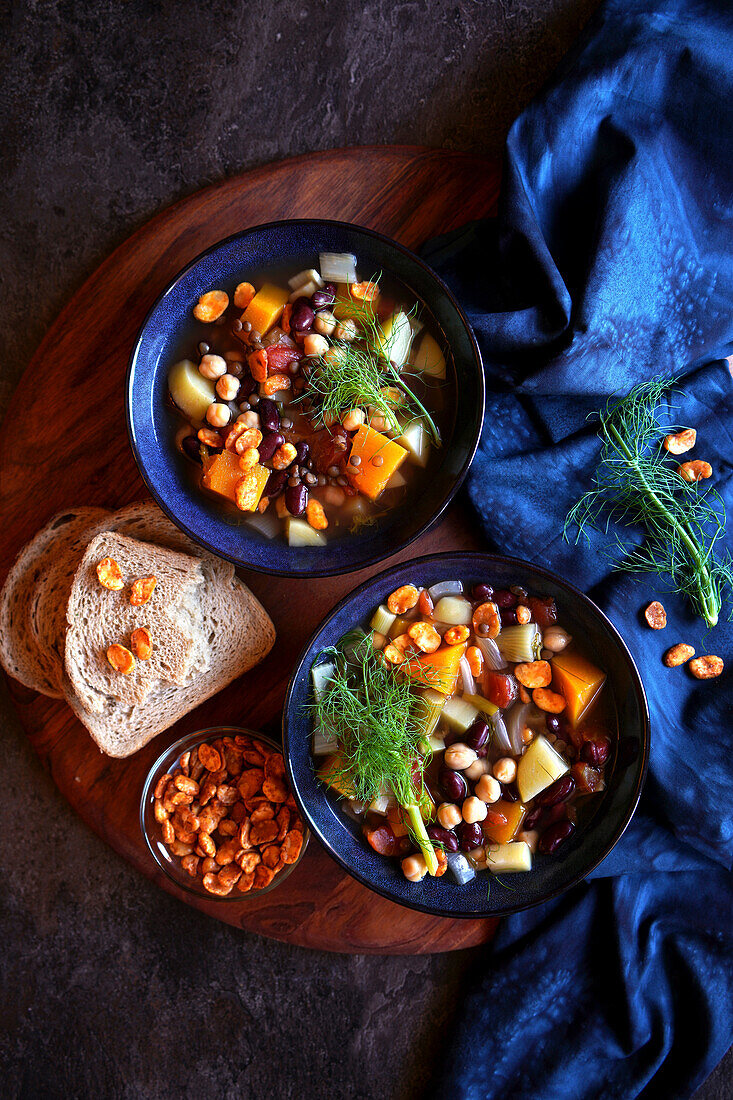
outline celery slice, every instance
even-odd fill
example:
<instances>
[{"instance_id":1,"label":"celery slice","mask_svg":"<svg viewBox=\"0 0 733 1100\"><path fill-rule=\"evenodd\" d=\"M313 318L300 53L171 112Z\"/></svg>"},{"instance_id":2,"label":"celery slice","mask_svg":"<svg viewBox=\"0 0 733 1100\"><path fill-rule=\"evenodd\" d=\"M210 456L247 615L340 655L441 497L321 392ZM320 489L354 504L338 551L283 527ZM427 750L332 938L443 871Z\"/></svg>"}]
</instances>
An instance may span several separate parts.
<instances>
[{"instance_id":1,"label":"celery slice","mask_svg":"<svg viewBox=\"0 0 733 1100\"><path fill-rule=\"evenodd\" d=\"M385 604L380 604L370 622L371 629L386 636L389 632L397 616L390 612Z\"/></svg>"},{"instance_id":2,"label":"celery slice","mask_svg":"<svg viewBox=\"0 0 733 1100\"><path fill-rule=\"evenodd\" d=\"M440 719L446 702L446 697L440 693L428 688L416 698L415 711L421 726L421 735L429 743Z\"/></svg>"}]
</instances>

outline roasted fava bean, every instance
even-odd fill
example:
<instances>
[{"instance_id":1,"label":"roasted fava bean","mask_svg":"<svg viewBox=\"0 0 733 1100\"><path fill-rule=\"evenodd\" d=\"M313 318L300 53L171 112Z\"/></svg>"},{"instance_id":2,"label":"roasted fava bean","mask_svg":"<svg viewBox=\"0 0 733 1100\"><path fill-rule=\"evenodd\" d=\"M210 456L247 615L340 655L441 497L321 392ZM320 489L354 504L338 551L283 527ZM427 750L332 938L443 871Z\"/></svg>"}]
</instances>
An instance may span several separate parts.
<instances>
[{"instance_id":1,"label":"roasted fava bean","mask_svg":"<svg viewBox=\"0 0 733 1100\"><path fill-rule=\"evenodd\" d=\"M392 614L401 615L410 610L417 604L419 597L419 593L417 589L414 585L403 585L390 594L387 601L387 605L389 610Z\"/></svg>"}]
</instances>

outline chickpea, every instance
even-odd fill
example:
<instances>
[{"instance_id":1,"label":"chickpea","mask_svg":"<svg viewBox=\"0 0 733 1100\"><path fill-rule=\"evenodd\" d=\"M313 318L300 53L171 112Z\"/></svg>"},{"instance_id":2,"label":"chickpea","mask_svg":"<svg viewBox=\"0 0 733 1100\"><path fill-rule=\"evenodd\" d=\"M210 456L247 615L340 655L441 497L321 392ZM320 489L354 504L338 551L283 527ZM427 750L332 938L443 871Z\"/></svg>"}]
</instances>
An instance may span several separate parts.
<instances>
[{"instance_id":1,"label":"chickpea","mask_svg":"<svg viewBox=\"0 0 733 1100\"><path fill-rule=\"evenodd\" d=\"M323 491L323 502L337 507L342 506L346 499L346 495L340 487L336 486L327 486Z\"/></svg>"},{"instance_id":2,"label":"chickpea","mask_svg":"<svg viewBox=\"0 0 733 1100\"><path fill-rule=\"evenodd\" d=\"M497 760L493 767L493 776L501 783L508 784L514 781L517 773L517 764L512 758L506 757Z\"/></svg>"},{"instance_id":3,"label":"chickpea","mask_svg":"<svg viewBox=\"0 0 733 1100\"><path fill-rule=\"evenodd\" d=\"M384 648L387 640L386 635L376 631L372 631L372 648L380 650Z\"/></svg>"},{"instance_id":4,"label":"chickpea","mask_svg":"<svg viewBox=\"0 0 733 1100\"><path fill-rule=\"evenodd\" d=\"M441 803L437 811L437 817L440 825L444 828L450 830L459 824L462 819L461 811L458 806L452 803Z\"/></svg>"},{"instance_id":5,"label":"chickpea","mask_svg":"<svg viewBox=\"0 0 733 1100\"><path fill-rule=\"evenodd\" d=\"M487 815L487 805L479 798L475 796L470 796L463 801L462 810L462 816L465 821L470 824L483 821Z\"/></svg>"},{"instance_id":6,"label":"chickpea","mask_svg":"<svg viewBox=\"0 0 733 1100\"><path fill-rule=\"evenodd\" d=\"M369 425L374 431L383 432L387 429L387 419L380 415L370 417Z\"/></svg>"},{"instance_id":7,"label":"chickpea","mask_svg":"<svg viewBox=\"0 0 733 1100\"><path fill-rule=\"evenodd\" d=\"M551 626L544 631L543 638L543 648L550 650L554 653L558 653L565 649L571 640L571 636L564 630L557 626Z\"/></svg>"},{"instance_id":8,"label":"chickpea","mask_svg":"<svg viewBox=\"0 0 733 1100\"><path fill-rule=\"evenodd\" d=\"M313 327L317 333L323 336L329 336L333 333L337 323L335 316L329 311L317 312L314 320Z\"/></svg>"},{"instance_id":9,"label":"chickpea","mask_svg":"<svg viewBox=\"0 0 733 1100\"><path fill-rule=\"evenodd\" d=\"M234 400L240 388L240 384L239 380L229 373L225 373L218 380L215 387L217 395L225 402Z\"/></svg>"},{"instance_id":10,"label":"chickpea","mask_svg":"<svg viewBox=\"0 0 733 1100\"><path fill-rule=\"evenodd\" d=\"M477 758L477 753L466 745L457 741L446 749L444 756L444 761L445 765L453 770L462 771L473 763Z\"/></svg>"},{"instance_id":11,"label":"chickpea","mask_svg":"<svg viewBox=\"0 0 733 1100\"><path fill-rule=\"evenodd\" d=\"M319 358L325 354L329 348L328 342L322 335L316 334L308 334L304 340L303 346L306 356L315 358Z\"/></svg>"},{"instance_id":12,"label":"chickpea","mask_svg":"<svg viewBox=\"0 0 733 1100\"><path fill-rule=\"evenodd\" d=\"M478 797L485 803L490 804L498 801L501 796L501 786L497 779L492 776L486 774L481 777L476 785L475 792Z\"/></svg>"},{"instance_id":13,"label":"chickpea","mask_svg":"<svg viewBox=\"0 0 733 1100\"><path fill-rule=\"evenodd\" d=\"M229 422L231 415L229 407L225 404L214 402L208 408L206 412L206 420L214 427L221 427L226 426Z\"/></svg>"},{"instance_id":14,"label":"chickpea","mask_svg":"<svg viewBox=\"0 0 733 1100\"><path fill-rule=\"evenodd\" d=\"M227 373L227 364L223 357L216 354L205 354L201 360L198 368L202 376L210 380L218 379Z\"/></svg>"},{"instance_id":15,"label":"chickpea","mask_svg":"<svg viewBox=\"0 0 733 1100\"><path fill-rule=\"evenodd\" d=\"M348 431L355 431L365 422L365 415L363 410L356 408L351 408L342 420L342 426Z\"/></svg>"},{"instance_id":16,"label":"chickpea","mask_svg":"<svg viewBox=\"0 0 733 1100\"><path fill-rule=\"evenodd\" d=\"M425 859L422 855L412 855L406 857L401 861L401 865L404 875L409 881L418 882L424 878L427 872L427 867Z\"/></svg>"},{"instance_id":17,"label":"chickpea","mask_svg":"<svg viewBox=\"0 0 733 1100\"><path fill-rule=\"evenodd\" d=\"M487 758L479 758L470 765L464 772L466 778L474 782L481 779L490 769L490 764Z\"/></svg>"},{"instance_id":18,"label":"chickpea","mask_svg":"<svg viewBox=\"0 0 733 1100\"><path fill-rule=\"evenodd\" d=\"M337 340L344 341L350 341L354 339L356 335L356 325L354 320L349 318L337 324L334 335Z\"/></svg>"},{"instance_id":19,"label":"chickpea","mask_svg":"<svg viewBox=\"0 0 733 1100\"><path fill-rule=\"evenodd\" d=\"M237 417L237 423L242 423L248 428L260 429L260 419L259 414L252 410L250 410Z\"/></svg>"}]
</instances>

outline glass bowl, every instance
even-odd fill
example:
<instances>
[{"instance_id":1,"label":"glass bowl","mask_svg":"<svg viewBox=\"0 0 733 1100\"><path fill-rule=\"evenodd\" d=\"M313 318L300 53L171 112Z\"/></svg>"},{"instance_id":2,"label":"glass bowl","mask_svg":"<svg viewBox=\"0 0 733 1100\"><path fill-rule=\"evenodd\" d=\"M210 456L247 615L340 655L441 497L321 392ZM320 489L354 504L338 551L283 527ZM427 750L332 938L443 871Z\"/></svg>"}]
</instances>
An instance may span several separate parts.
<instances>
[{"instance_id":1,"label":"glass bowl","mask_svg":"<svg viewBox=\"0 0 733 1100\"><path fill-rule=\"evenodd\" d=\"M242 735L251 737L267 744L281 754L282 746L266 735L242 727L218 726L201 730L188 735L168 747L157 759L151 768L144 783L140 805L140 826L149 851L156 863L175 885L186 892L212 901L245 903L267 893L282 884L301 861L309 840L310 832L304 823L302 848L295 863L283 867L266 887L240 894L235 887L229 895L221 896L208 892L199 878L193 879L182 867L179 858L171 854L162 839L161 826L154 818L154 789L160 777L174 769L183 753L218 737Z\"/></svg>"}]
</instances>

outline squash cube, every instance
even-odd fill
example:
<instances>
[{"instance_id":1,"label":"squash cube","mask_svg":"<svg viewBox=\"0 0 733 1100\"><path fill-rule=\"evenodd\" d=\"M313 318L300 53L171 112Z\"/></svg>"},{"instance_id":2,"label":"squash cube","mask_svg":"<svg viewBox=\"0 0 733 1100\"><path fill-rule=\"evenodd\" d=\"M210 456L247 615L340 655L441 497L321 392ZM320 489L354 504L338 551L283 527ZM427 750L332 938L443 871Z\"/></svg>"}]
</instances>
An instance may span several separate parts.
<instances>
[{"instance_id":1,"label":"squash cube","mask_svg":"<svg viewBox=\"0 0 733 1100\"><path fill-rule=\"evenodd\" d=\"M407 450L392 440L366 425L361 424L352 442L351 458L358 457L361 462L355 466L351 462L347 468L347 475L353 487L371 499L376 500L383 490L392 476L407 456ZM375 463L377 456L382 462Z\"/></svg>"},{"instance_id":2,"label":"squash cube","mask_svg":"<svg viewBox=\"0 0 733 1100\"><path fill-rule=\"evenodd\" d=\"M606 675L576 650L572 649L558 654L552 659L553 679L553 686L566 700L566 715L575 728L600 692L606 680Z\"/></svg>"},{"instance_id":3,"label":"squash cube","mask_svg":"<svg viewBox=\"0 0 733 1100\"><path fill-rule=\"evenodd\" d=\"M508 843L516 834L526 813L525 806L519 801L511 802L507 800L500 800L489 807L489 819L493 810L502 814L506 819L506 824L490 824L488 818L484 821L482 826L484 835L489 841L500 844Z\"/></svg>"},{"instance_id":4,"label":"squash cube","mask_svg":"<svg viewBox=\"0 0 733 1100\"><path fill-rule=\"evenodd\" d=\"M289 299L289 292L272 284L266 283L254 296L242 315L242 320L250 323L253 329L264 336L276 323Z\"/></svg>"},{"instance_id":5,"label":"squash cube","mask_svg":"<svg viewBox=\"0 0 733 1100\"><path fill-rule=\"evenodd\" d=\"M451 695L455 690L458 677L460 660L465 652L466 646L465 643L454 646L442 646L434 652L411 658L399 666L401 671L411 680L445 695Z\"/></svg>"},{"instance_id":6,"label":"squash cube","mask_svg":"<svg viewBox=\"0 0 733 1100\"><path fill-rule=\"evenodd\" d=\"M236 486L244 475L239 465L239 456L229 451L225 450L204 460L202 484L205 488L234 502Z\"/></svg>"}]
</instances>

